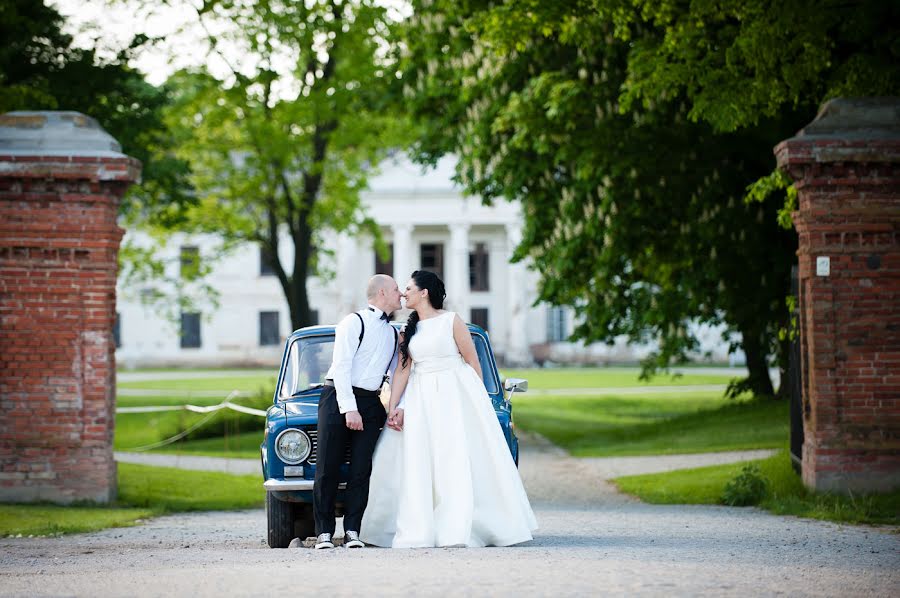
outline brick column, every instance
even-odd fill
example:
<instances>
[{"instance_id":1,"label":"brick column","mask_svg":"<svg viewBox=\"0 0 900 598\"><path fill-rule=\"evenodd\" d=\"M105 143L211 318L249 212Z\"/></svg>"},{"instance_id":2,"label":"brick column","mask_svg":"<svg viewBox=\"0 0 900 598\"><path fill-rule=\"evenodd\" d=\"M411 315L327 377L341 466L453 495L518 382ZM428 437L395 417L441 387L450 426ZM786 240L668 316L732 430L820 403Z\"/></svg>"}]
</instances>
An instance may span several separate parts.
<instances>
[{"instance_id":1,"label":"brick column","mask_svg":"<svg viewBox=\"0 0 900 598\"><path fill-rule=\"evenodd\" d=\"M794 179L799 201L793 220L799 236L799 288L801 351L805 438L802 462L804 484L817 490L845 492L890 490L900 486L900 245L900 98L869 98L861 99L836 99L826 104L814 121L796 135L775 147L778 164Z\"/></svg>"},{"instance_id":2,"label":"brick column","mask_svg":"<svg viewBox=\"0 0 900 598\"><path fill-rule=\"evenodd\" d=\"M112 452L115 394L114 326L118 246L124 230L117 226L118 205L126 189L140 177L140 162L121 153L119 144L91 118L75 112L13 112L0 116L0 501L49 501L65 503L77 500L108 502L116 497L116 469Z\"/></svg>"}]
</instances>

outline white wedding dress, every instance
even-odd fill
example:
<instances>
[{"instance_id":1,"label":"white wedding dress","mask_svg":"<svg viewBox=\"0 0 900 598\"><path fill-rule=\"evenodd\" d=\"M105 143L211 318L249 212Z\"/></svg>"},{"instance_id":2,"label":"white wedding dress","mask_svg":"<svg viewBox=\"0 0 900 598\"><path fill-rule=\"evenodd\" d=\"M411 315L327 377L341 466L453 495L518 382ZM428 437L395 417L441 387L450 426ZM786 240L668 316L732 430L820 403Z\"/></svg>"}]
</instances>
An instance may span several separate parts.
<instances>
[{"instance_id":1,"label":"white wedding dress","mask_svg":"<svg viewBox=\"0 0 900 598\"><path fill-rule=\"evenodd\" d=\"M531 540L537 524L518 472L482 381L477 374L462 358L453 337L454 312L447 312L420 322L409 348L413 364L405 394L404 428L400 433L385 426L375 449L368 504L362 521L361 540L372 545L400 548L452 546L507 546Z\"/></svg>"}]
</instances>

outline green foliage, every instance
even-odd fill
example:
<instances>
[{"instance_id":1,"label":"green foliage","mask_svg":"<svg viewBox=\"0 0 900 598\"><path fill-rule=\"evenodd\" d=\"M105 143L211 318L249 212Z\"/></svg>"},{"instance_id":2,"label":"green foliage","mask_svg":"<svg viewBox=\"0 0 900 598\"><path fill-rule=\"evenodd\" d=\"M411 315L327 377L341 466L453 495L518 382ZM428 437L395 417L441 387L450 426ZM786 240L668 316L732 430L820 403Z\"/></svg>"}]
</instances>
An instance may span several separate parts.
<instances>
[{"instance_id":1,"label":"green foliage","mask_svg":"<svg viewBox=\"0 0 900 598\"><path fill-rule=\"evenodd\" d=\"M228 409L221 409L215 416L202 426L193 430L183 437L185 442L208 438L221 438L238 436L244 433L255 433L257 450L262 438L265 420L258 415L245 413ZM273 404L271 393L259 393L254 396L232 401L236 404L264 411ZM184 417L170 422L168 426L162 430L162 437L166 438L181 434L192 426L194 422L188 422Z\"/></svg>"},{"instance_id":2,"label":"green foliage","mask_svg":"<svg viewBox=\"0 0 900 598\"><path fill-rule=\"evenodd\" d=\"M309 275L327 273L322 247L325 236L337 231L368 232L378 239L380 231L362 212L359 196L377 164L409 134L399 113L396 90L399 79L391 23L387 10L371 0L348 3L334 1L310 3L270 0L241 3L213 0L198 10L197 19L210 31L224 32L208 38L210 51L217 52L232 72L221 79L202 69L179 72L169 80L174 99L164 118L173 135L176 156L190 165L198 202L186 215L186 229L220 235L227 244L256 243L270 263L285 294L294 328L307 325L310 318L306 282ZM293 269L282 263L281 238L286 232L292 245ZM225 45L243 51L238 59L226 58Z\"/></svg>"},{"instance_id":3,"label":"green foliage","mask_svg":"<svg viewBox=\"0 0 900 598\"><path fill-rule=\"evenodd\" d=\"M261 507L265 498L259 475L234 475L214 472L190 471L167 467L157 467L118 463L118 498L114 505L79 504L70 506L42 504L0 504L0 537L12 535L43 536L94 531L110 527L121 527L133 525L148 517L175 512L213 510L235 510Z\"/></svg>"},{"instance_id":4,"label":"green foliage","mask_svg":"<svg viewBox=\"0 0 900 598\"><path fill-rule=\"evenodd\" d=\"M772 143L794 132L801 122L795 114L767 120L751 130L726 135L688 118L690 108L682 96L663 95L644 105L621 111L620 94L629 77L632 44L623 42L618 2L559 2L473 3L417 2L407 35L410 57L404 78L409 105L426 126L416 148L421 159L428 161L452 151L460 156L458 175L469 191L490 201L500 198L521 201L526 223L516 257L529 260L542 275L538 300L575 307L578 317L574 340L612 342L622 334L634 342L659 341L659 350L643 363L648 372L684 361L699 347L691 323L725 324L729 343L740 333L751 373L748 385L756 394L774 394L767 372L769 356L778 354L777 331L786 316L782 307L797 239L775 223L780 197L752 203L741 201L749 184L773 170Z\"/></svg>"},{"instance_id":5,"label":"green foliage","mask_svg":"<svg viewBox=\"0 0 900 598\"><path fill-rule=\"evenodd\" d=\"M153 511L147 509L89 506L63 506L44 504L0 504L0 537L17 536L57 536L65 534L89 532L111 527L121 527L133 525L139 520L151 516Z\"/></svg>"},{"instance_id":6,"label":"green foliage","mask_svg":"<svg viewBox=\"0 0 900 598\"><path fill-rule=\"evenodd\" d=\"M885 494L845 495L813 492L807 489L792 468L789 452L785 448L772 457L754 463L769 485L767 495L758 506L776 514L812 518L845 523L897 525L900 521L900 489ZM642 500L656 504L719 504L726 484L740 473L743 464L737 463L654 474L649 474L617 478L615 482L622 491L638 496Z\"/></svg>"},{"instance_id":7,"label":"green foliage","mask_svg":"<svg viewBox=\"0 0 900 598\"><path fill-rule=\"evenodd\" d=\"M741 473L727 483L722 494L721 501L724 505L735 506L750 506L758 504L765 498L768 488L768 482L762 477L759 467L753 464L748 464L742 468Z\"/></svg>"},{"instance_id":8,"label":"green foliage","mask_svg":"<svg viewBox=\"0 0 900 598\"><path fill-rule=\"evenodd\" d=\"M168 133L162 121L162 112L168 101L166 87L158 88L146 82L141 73L129 67L127 63L134 51L147 40L139 34L112 58L101 58L95 50L74 47L72 37L62 32L63 19L54 7L32 0L3 0L0 4L0 36L4 41L0 53L0 113L15 110L75 110L96 118L103 128L121 143L123 152L140 160L143 164L142 181L130 189L121 206L122 213L165 222L177 220L191 200L186 181L187 165L167 152Z\"/></svg>"},{"instance_id":9,"label":"green foliage","mask_svg":"<svg viewBox=\"0 0 900 598\"><path fill-rule=\"evenodd\" d=\"M729 401L718 392L685 392L583 396L521 395L513 399L516 425L527 431L537 432L576 456L607 456L679 454L782 447L788 432L789 426L787 401L747 400Z\"/></svg>"},{"instance_id":10,"label":"green foliage","mask_svg":"<svg viewBox=\"0 0 900 598\"><path fill-rule=\"evenodd\" d=\"M263 504L265 492L259 475L235 475L204 471L194 471L119 463L119 486L118 502L123 505L152 509L155 513L163 513L210 510L233 510L259 507Z\"/></svg>"},{"instance_id":11,"label":"green foliage","mask_svg":"<svg viewBox=\"0 0 900 598\"><path fill-rule=\"evenodd\" d=\"M689 119L710 122L717 130L732 131L758 124L762 119L775 116L786 108L811 107L836 96L895 95L900 91L900 50L895 23L900 22L900 8L896 3L868 0L848 3L840 0L797 0L787 3L774 0L747 0L723 2L704 0L684 4L672 1L642 0L621 3L595 0L594 7L618 5L618 37L632 41L628 77L623 87L622 110L628 110L638 102L646 107L663 96L684 95L690 104Z\"/></svg>"},{"instance_id":12,"label":"green foliage","mask_svg":"<svg viewBox=\"0 0 900 598\"><path fill-rule=\"evenodd\" d=\"M783 171L776 169L769 174L758 179L747 187L747 194L744 198L745 202L766 202L773 193L784 193L783 205L778 211L777 220L779 225L788 230L793 228L792 212L797 209L797 191L791 179Z\"/></svg>"}]
</instances>

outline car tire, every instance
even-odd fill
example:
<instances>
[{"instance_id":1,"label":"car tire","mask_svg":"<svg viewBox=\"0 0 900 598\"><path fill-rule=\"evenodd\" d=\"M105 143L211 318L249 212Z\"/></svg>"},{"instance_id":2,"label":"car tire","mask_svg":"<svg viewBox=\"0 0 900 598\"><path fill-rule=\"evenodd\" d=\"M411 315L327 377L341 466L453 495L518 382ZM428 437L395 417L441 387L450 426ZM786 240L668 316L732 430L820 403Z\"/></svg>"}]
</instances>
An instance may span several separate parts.
<instances>
[{"instance_id":1,"label":"car tire","mask_svg":"<svg viewBox=\"0 0 900 598\"><path fill-rule=\"evenodd\" d=\"M313 505L308 503L294 503L295 514L294 525L294 537L298 537L302 540L315 535L315 523L313 511Z\"/></svg>"},{"instance_id":2,"label":"car tire","mask_svg":"<svg viewBox=\"0 0 900 598\"><path fill-rule=\"evenodd\" d=\"M294 532L298 504L279 500L270 492L266 492L267 536L269 548L287 548L292 540L297 537Z\"/></svg>"}]
</instances>

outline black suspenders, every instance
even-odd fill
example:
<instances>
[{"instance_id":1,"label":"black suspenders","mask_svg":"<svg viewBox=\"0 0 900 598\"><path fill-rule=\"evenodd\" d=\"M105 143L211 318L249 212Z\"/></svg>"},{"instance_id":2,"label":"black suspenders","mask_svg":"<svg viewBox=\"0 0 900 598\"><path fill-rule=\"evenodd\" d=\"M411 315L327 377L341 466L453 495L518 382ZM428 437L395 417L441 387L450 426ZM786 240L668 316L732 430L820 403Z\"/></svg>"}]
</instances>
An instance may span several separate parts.
<instances>
[{"instance_id":1,"label":"black suspenders","mask_svg":"<svg viewBox=\"0 0 900 598\"><path fill-rule=\"evenodd\" d=\"M395 352L396 353L399 340L399 336L397 330L391 325L394 335L394 345L392 353L385 370L382 383L386 382L389 377L388 374ZM357 351L360 348L365 332L365 325L362 317L358 312L354 312L359 319L361 324L361 331L359 335Z\"/></svg>"}]
</instances>

